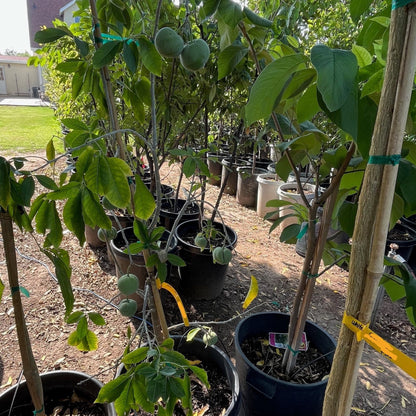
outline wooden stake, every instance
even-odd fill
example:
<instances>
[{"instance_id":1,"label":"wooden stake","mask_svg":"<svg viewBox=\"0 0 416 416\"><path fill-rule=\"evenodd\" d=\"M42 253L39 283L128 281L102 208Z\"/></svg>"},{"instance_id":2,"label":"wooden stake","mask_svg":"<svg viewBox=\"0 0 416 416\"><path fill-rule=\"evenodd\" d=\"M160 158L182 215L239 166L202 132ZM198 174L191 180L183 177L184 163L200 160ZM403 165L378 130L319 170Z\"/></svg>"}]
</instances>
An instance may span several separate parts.
<instances>
[{"instance_id":1,"label":"wooden stake","mask_svg":"<svg viewBox=\"0 0 416 416\"><path fill-rule=\"evenodd\" d=\"M383 271L383 258L397 171L397 166L369 164L365 173L362 193L365 197L360 198L352 244L349 283L345 314L361 319L361 322L368 323L373 309L378 284ZM416 38L414 13L407 6L392 11L389 47L385 79L374 132L370 155L391 155L400 153L412 87L415 68L416 47L414 43ZM342 325L324 403L323 416L349 416L364 343L356 341L354 334L347 327Z\"/></svg>"}]
</instances>

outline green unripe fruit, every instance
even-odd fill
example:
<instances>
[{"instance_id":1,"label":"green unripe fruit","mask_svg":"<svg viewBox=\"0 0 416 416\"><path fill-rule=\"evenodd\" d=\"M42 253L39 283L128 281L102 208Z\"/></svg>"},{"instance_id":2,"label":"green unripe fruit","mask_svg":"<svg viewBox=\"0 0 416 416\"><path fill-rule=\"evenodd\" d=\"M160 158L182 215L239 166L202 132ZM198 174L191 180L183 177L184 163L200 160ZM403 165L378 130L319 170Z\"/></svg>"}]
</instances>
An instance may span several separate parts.
<instances>
[{"instance_id":1,"label":"green unripe fruit","mask_svg":"<svg viewBox=\"0 0 416 416\"><path fill-rule=\"evenodd\" d=\"M198 233L195 238L194 241L195 245L200 248L201 252L202 251L207 247L208 242L206 238L202 233Z\"/></svg>"},{"instance_id":2,"label":"green unripe fruit","mask_svg":"<svg viewBox=\"0 0 416 416\"><path fill-rule=\"evenodd\" d=\"M105 242L111 240L113 240L117 235L117 231L114 226L110 230L106 230L101 228L100 227L97 233L97 236L99 240Z\"/></svg>"},{"instance_id":3,"label":"green unripe fruit","mask_svg":"<svg viewBox=\"0 0 416 416\"><path fill-rule=\"evenodd\" d=\"M119 308L121 315L128 317L132 316L136 313L137 309L137 303L135 300L131 299L123 299L119 304Z\"/></svg>"},{"instance_id":4,"label":"green unripe fruit","mask_svg":"<svg viewBox=\"0 0 416 416\"><path fill-rule=\"evenodd\" d=\"M181 53L184 47L184 42L182 38L172 29L168 27L162 27L156 34L154 41L155 46L157 50L161 56L169 58L173 58L178 57Z\"/></svg>"},{"instance_id":5,"label":"green unripe fruit","mask_svg":"<svg viewBox=\"0 0 416 416\"><path fill-rule=\"evenodd\" d=\"M213 262L216 263L223 265L227 265L231 260L232 256L231 250L225 247L216 247L213 251Z\"/></svg>"},{"instance_id":6,"label":"green unripe fruit","mask_svg":"<svg viewBox=\"0 0 416 416\"><path fill-rule=\"evenodd\" d=\"M118 280L118 288L120 292L124 295L128 296L131 295L137 291L139 287L139 281L136 275L132 274L126 274L121 276Z\"/></svg>"},{"instance_id":7,"label":"green unripe fruit","mask_svg":"<svg viewBox=\"0 0 416 416\"><path fill-rule=\"evenodd\" d=\"M182 51L180 55L180 61L184 68L191 71L196 71L204 67L209 58L210 50L208 44L202 39L196 39L186 44Z\"/></svg>"},{"instance_id":8,"label":"green unripe fruit","mask_svg":"<svg viewBox=\"0 0 416 416\"><path fill-rule=\"evenodd\" d=\"M250 22L258 26L269 28L273 25L273 22L269 20L258 15L248 8L244 6L243 12Z\"/></svg>"}]
</instances>

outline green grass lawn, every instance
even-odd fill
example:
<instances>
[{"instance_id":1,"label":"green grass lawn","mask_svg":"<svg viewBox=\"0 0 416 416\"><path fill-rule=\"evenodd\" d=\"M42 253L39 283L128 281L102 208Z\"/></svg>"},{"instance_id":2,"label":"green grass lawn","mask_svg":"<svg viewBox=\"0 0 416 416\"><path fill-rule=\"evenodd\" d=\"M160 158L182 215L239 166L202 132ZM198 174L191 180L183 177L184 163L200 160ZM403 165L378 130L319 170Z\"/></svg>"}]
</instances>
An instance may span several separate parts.
<instances>
[{"instance_id":1,"label":"green grass lawn","mask_svg":"<svg viewBox=\"0 0 416 416\"><path fill-rule=\"evenodd\" d=\"M0 155L18 155L24 153L28 153L41 151L45 149L47 144L52 138L57 152L63 152L63 144L61 139L62 135L59 122L55 118L53 110L48 107L3 106L0 106Z\"/></svg>"}]
</instances>

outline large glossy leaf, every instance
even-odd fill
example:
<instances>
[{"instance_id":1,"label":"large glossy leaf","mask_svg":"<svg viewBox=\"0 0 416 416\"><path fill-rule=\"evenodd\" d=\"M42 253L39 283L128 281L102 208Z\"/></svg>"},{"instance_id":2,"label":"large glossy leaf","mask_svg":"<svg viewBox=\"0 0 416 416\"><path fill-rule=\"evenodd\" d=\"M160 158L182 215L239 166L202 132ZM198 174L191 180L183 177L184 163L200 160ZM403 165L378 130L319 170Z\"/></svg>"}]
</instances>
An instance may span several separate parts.
<instances>
[{"instance_id":1,"label":"large glossy leaf","mask_svg":"<svg viewBox=\"0 0 416 416\"><path fill-rule=\"evenodd\" d=\"M243 12L240 4L231 0L221 0L216 13L217 16L220 16L225 23L232 28L236 27L243 17Z\"/></svg>"},{"instance_id":2,"label":"large glossy leaf","mask_svg":"<svg viewBox=\"0 0 416 416\"><path fill-rule=\"evenodd\" d=\"M55 41L63 37L64 36L72 36L72 33L67 29L63 27L59 28L49 28L36 32L35 36L34 37L35 42L39 43L40 44L50 43Z\"/></svg>"},{"instance_id":3,"label":"large glossy leaf","mask_svg":"<svg viewBox=\"0 0 416 416\"><path fill-rule=\"evenodd\" d=\"M363 47L355 44L352 47L352 51L356 57L357 58L357 62L360 68L365 67L371 64L373 60L373 58L369 51Z\"/></svg>"},{"instance_id":4,"label":"large glossy leaf","mask_svg":"<svg viewBox=\"0 0 416 416\"><path fill-rule=\"evenodd\" d=\"M120 396L122 392L129 384L131 380L130 375L122 374L115 379L110 381L103 386L99 392L98 396L96 400L97 403L108 403L113 402Z\"/></svg>"},{"instance_id":5,"label":"large glossy leaf","mask_svg":"<svg viewBox=\"0 0 416 416\"><path fill-rule=\"evenodd\" d=\"M338 110L346 104L350 97L351 91L355 86L358 69L357 59L351 51L331 49L324 45L317 45L312 48L311 55L311 60L318 73L318 79L317 81L318 89L329 111L333 112Z\"/></svg>"},{"instance_id":6,"label":"large glossy leaf","mask_svg":"<svg viewBox=\"0 0 416 416\"><path fill-rule=\"evenodd\" d=\"M132 173L127 165L122 159L100 155L97 157L93 158L92 162L85 175L85 177L88 187L94 192L101 195L106 196L111 204L119 208L124 208L128 206L130 202L130 188L126 177Z\"/></svg>"},{"instance_id":7,"label":"large glossy leaf","mask_svg":"<svg viewBox=\"0 0 416 416\"><path fill-rule=\"evenodd\" d=\"M140 177L136 174L136 189L134 195L134 211L136 216L140 219L146 220L151 217L156 207L155 199L152 194L149 190L147 186L143 183Z\"/></svg>"},{"instance_id":8,"label":"large glossy leaf","mask_svg":"<svg viewBox=\"0 0 416 416\"><path fill-rule=\"evenodd\" d=\"M311 68L307 68L296 72L290 81L284 92L283 97L282 95L282 100L293 98L303 93L316 79L316 73L315 69Z\"/></svg>"},{"instance_id":9,"label":"large glossy leaf","mask_svg":"<svg viewBox=\"0 0 416 416\"><path fill-rule=\"evenodd\" d=\"M60 219L57 210L55 201L42 200L43 201L38 210L35 217L36 221L36 229L38 233L47 234L44 243L44 247L48 247L52 246L58 248L62 240L62 227ZM48 229L50 233L46 233Z\"/></svg>"},{"instance_id":10,"label":"large glossy leaf","mask_svg":"<svg viewBox=\"0 0 416 416\"><path fill-rule=\"evenodd\" d=\"M362 15L362 14L367 11L374 0L351 0L350 5L350 14L352 19L356 24Z\"/></svg>"},{"instance_id":11,"label":"large glossy leaf","mask_svg":"<svg viewBox=\"0 0 416 416\"><path fill-rule=\"evenodd\" d=\"M377 115L378 107L369 97L365 97L360 99L358 103L358 122L357 141L357 145L360 152L363 157L367 159L369 152L375 123Z\"/></svg>"},{"instance_id":12,"label":"large glossy leaf","mask_svg":"<svg viewBox=\"0 0 416 416\"><path fill-rule=\"evenodd\" d=\"M221 1L222 0L204 0L203 5L203 7L206 17L209 17L215 13Z\"/></svg>"},{"instance_id":13,"label":"large glossy leaf","mask_svg":"<svg viewBox=\"0 0 416 416\"><path fill-rule=\"evenodd\" d=\"M81 196L82 200L82 212L84 220L86 224L93 228L97 226L106 229L110 229L112 225L110 220L101 204L99 202L97 196L85 187L80 188L82 192Z\"/></svg>"},{"instance_id":14,"label":"large glossy leaf","mask_svg":"<svg viewBox=\"0 0 416 416\"><path fill-rule=\"evenodd\" d=\"M138 52L136 44L133 42L124 42L123 47L123 57L127 67L132 74L136 73L138 61Z\"/></svg>"},{"instance_id":15,"label":"large glossy leaf","mask_svg":"<svg viewBox=\"0 0 416 416\"><path fill-rule=\"evenodd\" d=\"M68 229L74 233L78 239L81 246L82 247L85 241L85 225L82 213L82 192L79 190L76 195L68 199L63 209L63 219Z\"/></svg>"},{"instance_id":16,"label":"large glossy leaf","mask_svg":"<svg viewBox=\"0 0 416 416\"><path fill-rule=\"evenodd\" d=\"M250 92L249 101L245 108L245 114L246 124L250 125L254 122L262 119L269 118L272 112L276 108L278 98L282 93L287 82L292 75L297 71L304 68L305 56L298 54L283 57L269 64L260 74L253 86Z\"/></svg>"},{"instance_id":17,"label":"large glossy leaf","mask_svg":"<svg viewBox=\"0 0 416 416\"><path fill-rule=\"evenodd\" d=\"M232 71L248 53L248 49L242 45L231 45L221 51L218 57L218 80L223 78L232 72Z\"/></svg>"},{"instance_id":18,"label":"large glossy leaf","mask_svg":"<svg viewBox=\"0 0 416 416\"><path fill-rule=\"evenodd\" d=\"M93 65L97 68L101 68L105 66L110 64L114 59L117 54L121 51L124 42L116 40L117 41L110 41L104 44L102 47L98 48L94 55L93 60Z\"/></svg>"},{"instance_id":19,"label":"large glossy leaf","mask_svg":"<svg viewBox=\"0 0 416 416\"><path fill-rule=\"evenodd\" d=\"M66 315L69 315L72 311L73 306L74 302L74 297L70 280L71 274L71 270L69 257L68 252L62 249L46 249L42 250L45 253L55 266L55 272L60 288L64 301L66 309Z\"/></svg>"},{"instance_id":20,"label":"large glossy leaf","mask_svg":"<svg viewBox=\"0 0 416 416\"><path fill-rule=\"evenodd\" d=\"M157 51L153 43L149 41L145 36L141 36L139 40L139 53L144 65L149 71L158 76L162 75L161 74L162 66L162 59L160 55Z\"/></svg>"},{"instance_id":21,"label":"large glossy leaf","mask_svg":"<svg viewBox=\"0 0 416 416\"><path fill-rule=\"evenodd\" d=\"M312 119L317 112L321 110L318 102L317 95L317 91L316 82L307 89L299 100L296 109L297 118L300 123L304 121Z\"/></svg>"}]
</instances>

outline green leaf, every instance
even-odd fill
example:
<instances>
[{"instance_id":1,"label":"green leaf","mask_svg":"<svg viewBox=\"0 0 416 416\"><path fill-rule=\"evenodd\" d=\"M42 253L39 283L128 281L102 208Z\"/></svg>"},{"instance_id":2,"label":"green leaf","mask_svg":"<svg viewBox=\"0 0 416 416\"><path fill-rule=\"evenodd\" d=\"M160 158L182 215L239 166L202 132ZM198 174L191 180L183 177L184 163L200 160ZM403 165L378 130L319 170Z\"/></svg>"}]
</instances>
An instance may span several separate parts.
<instances>
[{"instance_id":1,"label":"green leaf","mask_svg":"<svg viewBox=\"0 0 416 416\"><path fill-rule=\"evenodd\" d=\"M2 296L4 291L4 287L5 287L2 281L1 280L0 278L0 301L2 300Z\"/></svg>"},{"instance_id":2,"label":"green leaf","mask_svg":"<svg viewBox=\"0 0 416 416\"><path fill-rule=\"evenodd\" d=\"M76 72L79 66L82 61L78 59L67 59L69 60L60 63L56 65L55 69L61 72L70 74Z\"/></svg>"},{"instance_id":3,"label":"green leaf","mask_svg":"<svg viewBox=\"0 0 416 416\"><path fill-rule=\"evenodd\" d=\"M187 333L187 339L186 337L187 342L188 342L192 341L195 337L201 330L201 328L197 328L199 327L195 328L194 328Z\"/></svg>"},{"instance_id":4,"label":"green leaf","mask_svg":"<svg viewBox=\"0 0 416 416\"><path fill-rule=\"evenodd\" d=\"M134 201L134 211L137 218L145 220L149 219L153 213L156 207L156 203L152 194L144 183L138 175L135 175L135 179L136 187L135 192L133 197Z\"/></svg>"},{"instance_id":5,"label":"green leaf","mask_svg":"<svg viewBox=\"0 0 416 416\"><path fill-rule=\"evenodd\" d=\"M356 23L357 23L360 18L363 14L365 12L368 10L373 1L374 0L351 0L350 5L350 12L351 18L355 24Z\"/></svg>"},{"instance_id":6,"label":"green leaf","mask_svg":"<svg viewBox=\"0 0 416 416\"><path fill-rule=\"evenodd\" d=\"M168 380L168 387L169 389L175 397L180 398L184 397L185 393L182 382L178 378L174 377L170 377Z\"/></svg>"},{"instance_id":7,"label":"green leaf","mask_svg":"<svg viewBox=\"0 0 416 416\"><path fill-rule=\"evenodd\" d=\"M364 97L372 94L381 92L382 87L384 78L384 69L380 69L372 75L370 77L364 85L361 92L361 97Z\"/></svg>"},{"instance_id":8,"label":"green leaf","mask_svg":"<svg viewBox=\"0 0 416 416\"><path fill-rule=\"evenodd\" d=\"M158 401L159 397L165 400L167 396L167 380L164 376L160 375L157 375L156 377L148 381L146 388L147 394L149 398L149 400L154 402Z\"/></svg>"},{"instance_id":9,"label":"green leaf","mask_svg":"<svg viewBox=\"0 0 416 416\"><path fill-rule=\"evenodd\" d=\"M284 92L282 96L282 100L286 100L300 95L313 83L315 84L316 77L316 73L315 69L311 68L301 70L297 71L291 79Z\"/></svg>"},{"instance_id":10,"label":"green leaf","mask_svg":"<svg viewBox=\"0 0 416 416\"><path fill-rule=\"evenodd\" d=\"M84 131L84 132L88 132L89 130L88 126L81 120L72 118L66 118L62 120L62 122L66 127L70 129Z\"/></svg>"},{"instance_id":11,"label":"green leaf","mask_svg":"<svg viewBox=\"0 0 416 416\"><path fill-rule=\"evenodd\" d=\"M352 51L356 57L357 59L358 66L361 68L365 67L371 64L373 60L373 58L369 51L363 47L355 44L352 47Z\"/></svg>"},{"instance_id":12,"label":"green leaf","mask_svg":"<svg viewBox=\"0 0 416 416\"><path fill-rule=\"evenodd\" d=\"M162 59L160 55L157 51L153 43L149 41L146 37L142 36L139 39L139 52L145 66L149 71L158 76L162 75L161 74L162 66Z\"/></svg>"},{"instance_id":13,"label":"green leaf","mask_svg":"<svg viewBox=\"0 0 416 416\"><path fill-rule=\"evenodd\" d=\"M39 43L40 44L50 43L55 41L67 35L72 37L72 33L67 29L62 27L60 28L49 28L36 32L34 38L35 42Z\"/></svg>"},{"instance_id":14,"label":"green leaf","mask_svg":"<svg viewBox=\"0 0 416 416\"><path fill-rule=\"evenodd\" d=\"M196 162L195 158L190 156L186 158L183 164L182 170L186 177L189 178L195 173L196 169L197 162Z\"/></svg>"},{"instance_id":15,"label":"green leaf","mask_svg":"<svg viewBox=\"0 0 416 416\"><path fill-rule=\"evenodd\" d=\"M137 68L138 58L138 52L135 43L131 42L124 42L123 47L123 57L127 67L132 74L136 73Z\"/></svg>"},{"instance_id":16,"label":"green leaf","mask_svg":"<svg viewBox=\"0 0 416 416\"><path fill-rule=\"evenodd\" d=\"M188 360L180 353L176 351L166 351L161 354L161 355L164 361L179 365L180 366L188 366L189 364Z\"/></svg>"},{"instance_id":17,"label":"green leaf","mask_svg":"<svg viewBox=\"0 0 416 416\"><path fill-rule=\"evenodd\" d=\"M216 12L221 1L222 0L204 0L203 4L203 8L206 16L207 18L214 14Z\"/></svg>"},{"instance_id":18,"label":"green leaf","mask_svg":"<svg viewBox=\"0 0 416 416\"><path fill-rule=\"evenodd\" d=\"M131 376L127 374L121 374L121 375L105 384L100 390L97 399L94 401L97 403L109 403L113 402L121 395L122 391L129 388L131 380Z\"/></svg>"},{"instance_id":19,"label":"green leaf","mask_svg":"<svg viewBox=\"0 0 416 416\"><path fill-rule=\"evenodd\" d=\"M89 44L85 41L81 39L76 36L74 36L74 41L80 53L83 57L86 57L89 53Z\"/></svg>"},{"instance_id":20,"label":"green leaf","mask_svg":"<svg viewBox=\"0 0 416 416\"><path fill-rule=\"evenodd\" d=\"M299 233L301 228L301 224L292 224L284 228L280 236L280 242L285 242L289 244L294 243L296 242L296 238Z\"/></svg>"},{"instance_id":21,"label":"green leaf","mask_svg":"<svg viewBox=\"0 0 416 416\"><path fill-rule=\"evenodd\" d=\"M115 57L120 51L124 42L116 40L117 41L111 41L107 42L101 47L97 49L95 53L92 61L95 68L101 68L107 65L111 64Z\"/></svg>"},{"instance_id":22,"label":"green leaf","mask_svg":"<svg viewBox=\"0 0 416 416\"><path fill-rule=\"evenodd\" d=\"M248 49L242 45L233 44L221 51L218 57L218 80L220 80L232 72L233 70L241 61L248 53Z\"/></svg>"},{"instance_id":23,"label":"green leaf","mask_svg":"<svg viewBox=\"0 0 416 416\"><path fill-rule=\"evenodd\" d=\"M168 253L167 258L168 258L168 262L174 266L181 267L185 267L186 265L185 261L183 259L176 255L171 253Z\"/></svg>"},{"instance_id":24,"label":"green leaf","mask_svg":"<svg viewBox=\"0 0 416 416\"><path fill-rule=\"evenodd\" d=\"M136 364L141 362L145 359L146 359L148 351L149 351L149 347L140 347L131 352L127 354L123 357L122 362L127 365L132 364Z\"/></svg>"},{"instance_id":25,"label":"green leaf","mask_svg":"<svg viewBox=\"0 0 416 416\"><path fill-rule=\"evenodd\" d=\"M59 189L55 182L49 177L45 175L35 175L40 184L46 188L54 191Z\"/></svg>"},{"instance_id":26,"label":"green leaf","mask_svg":"<svg viewBox=\"0 0 416 416\"><path fill-rule=\"evenodd\" d=\"M100 326L104 326L106 323L102 315L96 312L89 312L88 315L90 320L96 325Z\"/></svg>"},{"instance_id":27,"label":"green leaf","mask_svg":"<svg viewBox=\"0 0 416 416\"><path fill-rule=\"evenodd\" d=\"M191 371L195 374L200 381L208 388L210 388L210 385L208 379L207 372L203 369L200 367L194 366L190 366Z\"/></svg>"},{"instance_id":28,"label":"green leaf","mask_svg":"<svg viewBox=\"0 0 416 416\"><path fill-rule=\"evenodd\" d=\"M55 272L60 288L64 301L66 309L67 316L72 310L74 302L74 297L70 280L71 273L71 269L69 261L69 255L65 250L61 249L43 249L42 251L51 260L55 267Z\"/></svg>"},{"instance_id":29,"label":"green leaf","mask_svg":"<svg viewBox=\"0 0 416 416\"><path fill-rule=\"evenodd\" d=\"M88 322L86 316L83 314L80 318L77 325L77 331L76 329L79 338L81 339L86 337L87 336L88 326Z\"/></svg>"},{"instance_id":30,"label":"green leaf","mask_svg":"<svg viewBox=\"0 0 416 416\"><path fill-rule=\"evenodd\" d=\"M358 101L358 120L357 143L358 149L363 158L367 158L369 154L374 127L377 115L378 107L373 100L368 97L364 97Z\"/></svg>"},{"instance_id":31,"label":"green leaf","mask_svg":"<svg viewBox=\"0 0 416 416\"><path fill-rule=\"evenodd\" d=\"M73 324L77 322L81 319L82 316L84 316L84 312L80 311L76 311L72 313L67 317L66 322L69 324Z\"/></svg>"},{"instance_id":32,"label":"green leaf","mask_svg":"<svg viewBox=\"0 0 416 416\"><path fill-rule=\"evenodd\" d=\"M154 413L154 404L148 398L146 391L146 387L142 376L135 374L133 384L134 398L134 402L140 406L144 410L149 413Z\"/></svg>"},{"instance_id":33,"label":"green leaf","mask_svg":"<svg viewBox=\"0 0 416 416\"><path fill-rule=\"evenodd\" d=\"M216 13L217 17L219 15L226 24L232 28L236 27L243 18L243 12L241 6L237 3L231 0L221 0Z\"/></svg>"},{"instance_id":34,"label":"green leaf","mask_svg":"<svg viewBox=\"0 0 416 416\"><path fill-rule=\"evenodd\" d=\"M93 228L97 226L106 229L110 229L112 225L110 220L101 204L99 202L97 196L92 193L88 188L82 187L81 190L81 194L82 210L83 218L86 224Z\"/></svg>"},{"instance_id":35,"label":"green leaf","mask_svg":"<svg viewBox=\"0 0 416 416\"><path fill-rule=\"evenodd\" d=\"M52 139L47 143L46 150L46 156L48 161L52 161L56 157L56 153L55 148L53 143L53 139Z\"/></svg>"},{"instance_id":36,"label":"green leaf","mask_svg":"<svg viewBox=\"0 0 416 416\"><path fill-rule=\"evenodd\" d=\"M81 339L79 344L77 345L77 349L81 351L92 351L97 350L98 346L98 338L92 331L88 330L85 336Z\"/></svg>"},{"instance_id":37,"label":"green leaf","mask_svg":"<svg viewBox=\"0 0 416 416\"><path fill-rule=\"evenodd\" d=\"M258 26L269 28L273 25L273 22L258 15L248 8L249 7L244 7L243 10L244 15L245 15L250 22Z\"/></svg>"},{"instance_id":38,"label":"green leaf","mask_svg":"<svg viewBox=\"0 0 416 416\"><path fill-rule=\"evenodd\" d=\"M78 239L81 247L82 247L85 241L85 224L84 219L82 214L83 210L82 197L82 191L78 189L78 193L73 197L69 198L65 205L63 209L63 218L64 222L70 231L74 233Z\"/></svg>"},{"instance_id":39,"label":"green leaf","mask_svg":"<svg viewBox=\"0 0 416 416\"><path fill-rule=\"evenodd\" d=\"M44 243L44 247L54 246L55 247L59 247L60 243L62 240L62 227L58 212L57 211L55 201L51 201L43 200L39 208L36 213L36 229L39 233L46 234L46 236ZM47 235L46 232L49 229L49 233Z\"/></svg>"},{"instance_id":40,"label":"green leaf","mask_svg":"<svg viewBox=\"0 0 416 416\"><path fill-rule=\"evenodd\" d=\"M168 350L173 350L174 346L174 340L171 338L166 338L160 345L160 347L164 348Z\"/></svg>"},{"instance_id":41,"label":"green leaf","mask_svg":"<svg viewBox=\"0 0 416 416\"><path fill-rule=\"evenodd\" d=\"M317 45L312 48L311 55L311 60L318 73L318 80L317 82L318 88L329 111L332 112L339 110L347 101L351 94L351 90L355 84L358 70L357 58L351 51L331 49L324 45Z\"/></svg>"},{"instance_id":42,"label":"green leaf","mask_svg":"<svg viewBox=\"0 0 416 416\"><path fill-rule=\"evenodd\" d=\"M263 119L268 119L278 103L277 100L282 93L290 77L297 71L304 68L300 68L305 61L305 56L298 54L283 57L269 64L260 74L253 86L250 92L249 101L245 108L246 125L250 125L254 122Z\"/></svg>"},{"instance_id":43,"label":"green leaf","mask_svg":"<svg viewBox=\"0 0 416 416\"><path fill-rule=\"evenodd\" d=\"M338 219L342 229L351 237L352 237L354 229L356 213L359 205L346 202L340 207L339 212Z\"/></svg>"}]
</instances>

